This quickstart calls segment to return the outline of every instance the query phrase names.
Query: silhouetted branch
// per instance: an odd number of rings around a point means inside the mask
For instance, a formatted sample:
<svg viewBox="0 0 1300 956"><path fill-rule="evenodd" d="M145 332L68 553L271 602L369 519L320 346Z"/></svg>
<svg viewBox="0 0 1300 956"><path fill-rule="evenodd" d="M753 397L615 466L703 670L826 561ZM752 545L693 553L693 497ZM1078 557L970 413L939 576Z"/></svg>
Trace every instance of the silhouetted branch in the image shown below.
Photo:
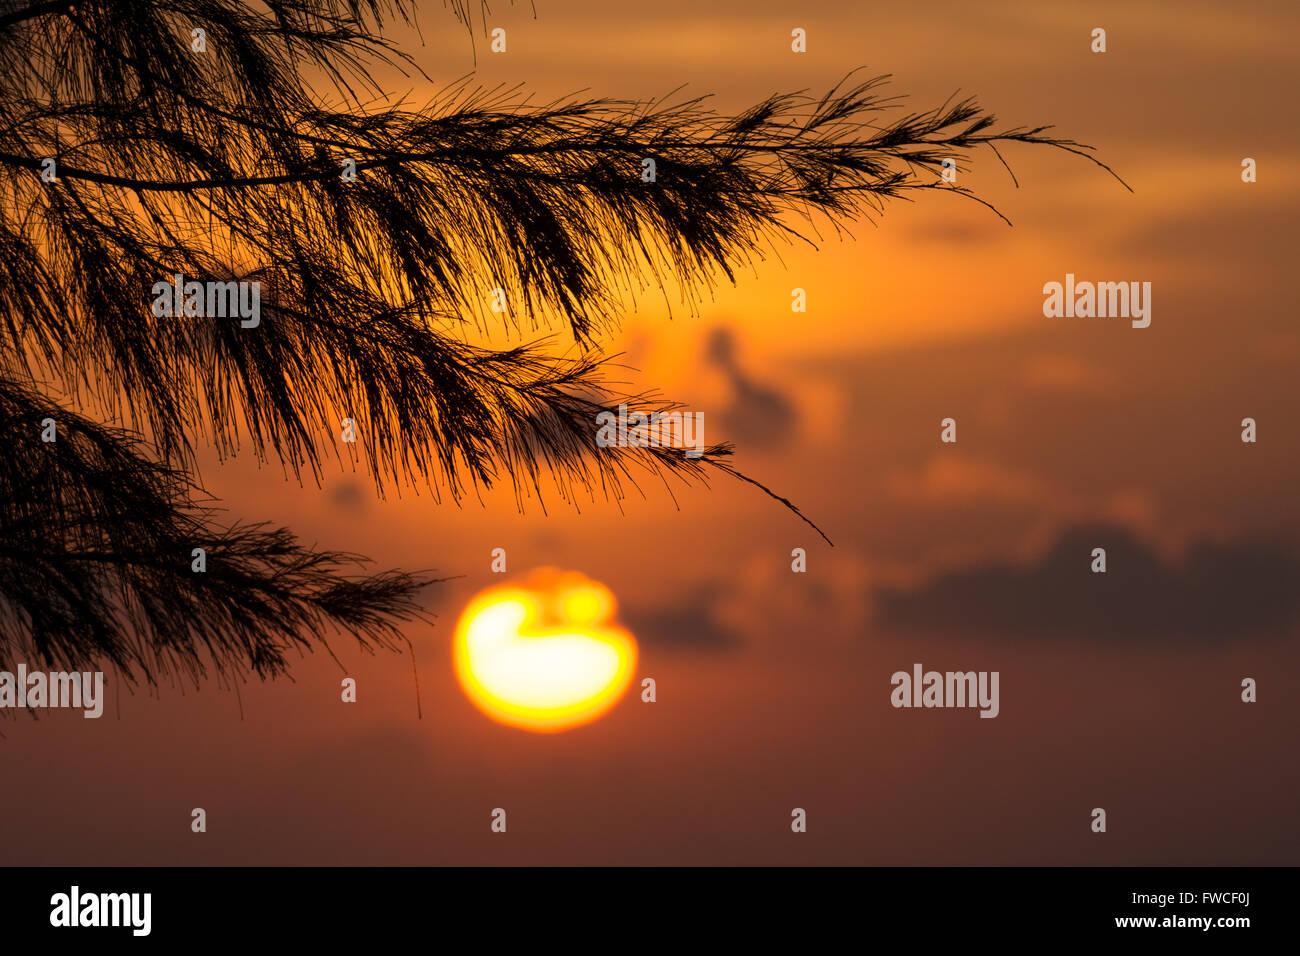
<svg viewBox="0 0 1300 956"><path fill-rule="evenodd" d="M925 189L983 199L941 180L942 165L1008 143L1046 145L1096 161L1089 146L1051 135L1049 127L1003 129L970 98L901 116L881 78L849 78L823 95L776 94L737 116L720 115L704 98L634 102L597 99L534 104L516 90L479 90L458 82L419 106L388 94L370 73L377 63L419 72L382 32L386 22L411 22L416 4L402 0L88 0L0 3L0 397L18 453L0 466L14 499L0 504L0 655L79 663L103 656L128 672L201 674L201 662L278 673L287 648L317 643L335 625L368 645L390 646L422 579L396 573L347 578L344 556L301 549L285 531L221 526L190 498L197 443L208 439L225 456L246 442L255 454L320 478L326 458L361 458L381 493L390 483L422 482L453 499L504 482L539 496L550 482L570 501L579 493L618 500L644 476L699 482L718 471L756 486L806 521L795 505L732 466L729 444L715 444L694 459L673 448L599 446L595 416L623 404L644 414L676 407L651 395L627 395L606 386L598 342L638 291L677 289L693 307L710 288L823 217L836 228ZM155 315L154 284L185 281L258 283L261 313L253 328L229 318ZM69 402L149 437L151 455L128 436L62 410L58 445L35 442L31 429L48 383ZM503 350L470 343L474 334L525 327L570 333L574 345L554 355L544 342ZM215 559L206 574L190 573L183 557L206 540ZM467 26L473 9L468 0L444 4ZM340 442L342 419L355 421L357 444Z"/></svg>
<svg viewBox="0 0 1300 956"><path fill-rule="evenodd" d="M173 675L197 681L210 668L270 676L284 671L290 649L306 650L333 632L351 633L363 647L396 648L402 639L397 624L424 616L414 598L433 577L394 572L363 576L348 572L361 560L345 553L312 550L299 545L289 532L260 525L220 526L213 508L196 501L198 490L184 473L150 460L130 435L84 419L5 379L0 382L0 575L0 668L22 660L30 665L95 670L110 662L129 679ZM203 550L203 570L195 571L195 548Z"/></svg>

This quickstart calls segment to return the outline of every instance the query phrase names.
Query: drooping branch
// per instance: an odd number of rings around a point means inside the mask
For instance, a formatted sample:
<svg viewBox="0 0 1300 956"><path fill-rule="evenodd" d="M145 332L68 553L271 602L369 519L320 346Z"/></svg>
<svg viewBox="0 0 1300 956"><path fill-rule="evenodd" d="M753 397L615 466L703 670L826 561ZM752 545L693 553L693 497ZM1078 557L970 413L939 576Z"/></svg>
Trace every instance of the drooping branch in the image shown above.
<svg viewBox="0 0 1300 956"><path fill-rule="evenodd" d="M187 475L150 459L129 435L85 419L8 380L0 379L0 438L7 453L0 457L0 666L21 662L64 669L98 669L110 663L129 680L177 677L196 681L208 672L273 676L285 670L291 650L304 651L338 633L349 635L364 648L400 647L400 623L424 616L415 598L432 576L397 572L360 575L355 555L305 548L288 531L259 525L222 525Z"/></svg>
<svg viewBox="0 0 1300 956"><path fill-rule="evenodd" d="M477 482L492 476L481 443L458 441L458 421L485 419L475 401L439 424L429 420L432 411L394 397L404 386L384 369L420 365L447 393L472 396L455 332L466 316L500 322L485 309L495 287L509 303L506 322L544 324L559 317L584 346L612 323L628 290L675 284L694 296L757 256L777 237L797 235L787 221L791 213L830 215L837 223L915 189L944 187L937 175L945 157L1004 140L1084 149L1038 129L992 132L993 120L968 100L872 127L888 107L875 78L820 97L776 96L739 117L720 117L697 99L680 104L565 103L534 109L480 92L454 91L417 111L333 112L315 108L272 127L191 104L158 129L144 107L64 112L85 126L86 158L114 159L115 184L77 181L79 166L61 166L66 182L56 188L23 173L14 190L44 214L0 219L11 245L36 251L71 294L70 304L52 304L25 328L44 355L77 341L62 367L104 369L100 398L138 412L168 457L190 453L190 438L217 412L212 434L226 448L242 415L251 416L255 451L277 451L295 470L330 454L338 419L365 397L366 447L378 481L420 479L447 483L456 497L462 456ZM180 329L150 319L147 289L169 276L231 278L236 257L248 263L242 274L266 282L274 297L257 334L228 334L202 322ZM253 183L254 158L280 187L230 188ZM196 182L213 186L164 200L147 195L171 183L183 194ZM337 172L355 155L358 180L343 183ZM642 177L645 159L657 164L652 183ZM228 376L209 376L213 357ZM565 457L561 481L575 475Z"/></svg>
<svg viewBox="0 0 1300 956"><path fill-rule="evenodd" d="M319 477L326 458L356 455L378 486L419 480L453 499L507 481L519 497L553 479L561 495L619 499L644 476L700 482L716 471L755 485L803 518L792 503L734 468L724 442L687 457L680 448L601 446L596 416L621 404L645 414L676 407L651 395L625 395L606 386L598 340L646 288L690 302L823 218L837 229L925 189L978 198L941 180L942 164L1015 143L1049 146L1096 161L1088 147L1039 127L1003 129L971 99L903 116L878 79L849 79L824 95L776 94L736 117L717 113L704 98L643 103L596 99L534 104L513 90L481 91L456 83L420 106L388 94L371 72L377 62L412 72L418 67L382 33L386 22L412 20L410 0L83 0L73 3L0 0L0 433L18 449L0 468L0 654L75 665L98 658L144 676L202 674L204 666L278 674L289 650L315 645L336 627L368 646L390 646L424 577L347 574L349 556L303 549L284 530L222 525L190 477L200 440L231 454L246 440L256 454ZM178 275L188 281L257 284L263 311L254 326L205 316L163 317L152 309L153 287ZM567 330L574 346L491 348L473 337L499 330ZM125 431L99 426L71 409L91 409L148 437L150 453ZM60 422L57 443L38 442L40 416ZM472 0L444 0L461 23L469 24ZM194 572L186 560L195 547L211 555L207 571ZM341 418L355 422L357 444L339 443ZM63 408L37 394L48 384L67 400Z"/></svg>
<svg viewBox="0 0 1300 956"><path fill-rule="evenodd" d="M16 9L0 11L0 31L4 31L15 25L41 17L67 13L73 8L75 0L44 0L44 2L33 2L21 5ZM11 1L3 6L15 6Z"/></svg>

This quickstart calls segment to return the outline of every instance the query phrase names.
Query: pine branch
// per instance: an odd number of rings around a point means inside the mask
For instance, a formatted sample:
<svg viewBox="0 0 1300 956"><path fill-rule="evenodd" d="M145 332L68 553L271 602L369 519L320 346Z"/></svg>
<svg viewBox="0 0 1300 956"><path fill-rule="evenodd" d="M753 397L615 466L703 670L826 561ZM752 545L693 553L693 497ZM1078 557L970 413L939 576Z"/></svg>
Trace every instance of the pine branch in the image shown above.
<svg viewBox="0 0 1300 956"><path fill-rule="evenodd" d="M673 410L672 402L610 388L599 343L639 292L680 290L692 309L712 287L826 220L838 231L924 189L981 199L941 180L946 159L965 169L976 153L1013 143L1046 146L1096 161L1090 147L1038 127L1002 128L970 98L911 114L882 92L887 78L849 79L823 95L775 94L736 117L718 113L704 97L675 101L562 100L537 106L516 90L480 90L458 82L421 105L387 94L371 73L379 63L418 73L415 63L383 36L385 22L412 20L416 4L400 0L79 0L75 3L28 3L0 8L0 431L17 450L0 467L0 654L77 666L99 658L146 679L250 667L261 676L282 672L289 649L316 646L336 627L368 646L391 646L427 576L348 574L351 556L302 548L285 530L221 525L192 478L200 441L231 455L242 446L320 479L328 458L357 457L379 490L416 481L453 500L505 482L524 495L620 499L643 478L702 483L717 471L757 487L807 522L794 504L733 467L726 442L688 458L679 448L599 446L596 416L623 405L646 414ZM262 316L254 329L229 319L155 315L153 286L179 275L189 281L258 283ZM567 332L574 344L491 349L473 338L499 329ZM37 415L62 422L58 443L38 442ZM184 558L207 541L211 569L194 574ZM461 24L470 24L470 0L445 0ZM341 418L355 421L357 444L340 443ZM84 409L131 430L103 427L73 409ZM499 290L508 308L498 315L487 304ZM66 397L65 409L39 395L44 388ZM207 38L204 52L190 47L196 30Z"/></svg>
<svg viewBox="0 0 1300 956"><path fill-rule="evenodd" d="M185 473L152 461L130 435L85 419L8 380L0 380L0 438L7 453L0 457L0 652L0 667L19 661L62 669L97 669L109 662L129 680L173 676L196 682L207 673L273 675L285 672L290 650L304 651L335 633L348 633L364 648L397 648L402 640L398 623L424 617L415 598L435 578L392 571L363 577L354 573L361 560L350 554L306 549L286 530L257 525L221 526L215 510ZM194 572L194 548L204 549L205 571ZM56 423L57 439L42 441L48 420Z"/></svg>
<svg viewBox="0 0 1300 956"><path fill-rule="evenodd" d="M993 121L968 101L871 129L865 120L885 108L873 79L822 98L780 96L737 118L719 117L696 100L674 106L588 102L529 110L479 92L456 91L417 114L394 110L362 116L317 110L300 122L284 122L281 137L198 110L204 121L229 125L214 141L149 127L146 114L72 110L88 128L79 139L138 175L118 174L114 181L141 187L209 182L211 195L161 200L69 181L60 188L14 179L19 209L42 208L43 236L0 218L12 246L49 250L47 270L72 291L70 316L47 315L29 327L45 355L58 352L55 342L83 341L88 351L65 359L63 367L105 369L101 398L115 403L121 391L169 456L191 452L190 437L217 405L225 408L214 435L227 451L239 414L255 417L254 450L284 452L291 467L315 469L350 401L316 383L383 367L349 357L354 347L379 348L373 328L386 323L409 352L446 356L455 340L444 332L469 316L488 324L487 295L498 282L511 303L514 324L565 321L578 342L589 345L619 311L629 275L662 287L675 283L696 295L762 253L774 238L795 234L785 220L790 212L825 213L841 221L923 187L951 152L1007 140L1076 147L1036 129L989 133ZM240 274L261 277L276 290L272 319L258 335L221 336L199 322L175 348L164 347L173 333L145 315L151 283L178 273L195 279L230 278L237 258L249 264ZM405 445L384 464L422 460L405 436L434 430L380 415L399 404L374 377L361 383L371 446ZM254 181L240 174L241 159L256 154L295 168L272 177L285 188L244 191L221 187ZM261 373L250 383L281 378L282 405L268 404L233 374L254 367ZM194 387L215 348L229 364L232 379L208 379L205 395ZM335 174L348 152L358 156L359 181L344 185ZM429 469L390 470L376 480L430 480ZM640 181L642 156L658 157L657 182ZM98 326L98 334L71 336L71 330ZM457 485L454 463L439 479ZM169 373L201 358L186 376ZM65 157L62 176L77 178ZM233 380L239 403L226 399Z"/></svg>

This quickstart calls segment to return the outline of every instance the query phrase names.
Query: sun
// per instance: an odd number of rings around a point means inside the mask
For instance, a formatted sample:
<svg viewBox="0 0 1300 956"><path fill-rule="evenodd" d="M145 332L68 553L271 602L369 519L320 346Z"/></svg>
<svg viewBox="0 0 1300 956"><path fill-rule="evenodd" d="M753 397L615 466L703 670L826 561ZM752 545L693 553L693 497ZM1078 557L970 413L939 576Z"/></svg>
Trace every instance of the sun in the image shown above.
<svg viewBox="0 0 1300 956"><path fill-rule="evenodd" d="M630 633L613 622L617 603L609 588L580 574L545 568L533 572L524 584L500 584L473 597L458 621L453 642L453 658L456 675L467 696L484 714L501 723L536 732L558 732L589 723L604 715L620 699L631 682L637 659L636 641Z"/></svg>

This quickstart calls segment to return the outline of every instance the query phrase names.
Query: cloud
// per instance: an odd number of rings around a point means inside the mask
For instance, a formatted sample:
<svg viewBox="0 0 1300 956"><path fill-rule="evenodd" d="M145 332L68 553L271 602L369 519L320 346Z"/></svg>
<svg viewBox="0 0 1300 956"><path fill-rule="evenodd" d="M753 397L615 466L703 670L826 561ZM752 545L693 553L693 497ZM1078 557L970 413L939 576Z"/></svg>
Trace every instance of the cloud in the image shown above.
<svg viewBox="0 0 1300 956"><path fill-rule="evenodd" d="M849 549L809 548L806 573L794 573L789 552L757 552L739 561L725 577L698 581L688 589L666 589L658 605L624 607L623 619L642 642L681 650L728 651L765 642L853 642L868 620L869 581L872 571L865 557Z"/></svg>
<svg viewBox="0 0 1300 956"><path fill-rule="evenodd" d="M1075 392L1095 394L1104 394L1113 388L1113 382L1106 371L1072 355L1054 354L1036 354L1026 358L1023 383L1032 390Z"/></svg>
<svg viewBox="0 0 1300 956"><path fill-rule="evenodd" d="M364 511L367 506L367 495L358 481L346 478L334 483L330 489L330 499L335 508L343 512L354 513Z"/></svg>
<svg viewBox="0 0 1300 956"><path fill-rule="evenodd" d="M1004 223L989 211L981 209L976 217L958 218L947 209L944 215L929 215L907 228L907 237L921 242L984 246L1003 239L1007 231Z"/></svg>
<svg viewBox="0 0 1300 956"><path fill-rule="evenodd" d="M919 473L894 472L888 479L888 488L897 499L915 504L942 505L1000 502L1019 505L1031 505L1051 500L1053 496L1052 488L1037 476L988 461L976 460L949 453L933 456Z"/></svg>
<svg viewBox="0 0 1300 956"><path fill-rule="evenodd" d="M778 390L755 381L742 369L736 355L734 331L728 327L720 326L712 331L706 343L706 358L709 364L722 372L727 379L731 394L730 402L720 415L726 439L751 448L769 448L783 446L795 432L798 416L793 402Z"/></svg>
<svg viewBox="0 0 1300 956"><path fill-rule="evenodd" d="M622 617L638 641L647 645L674 646L683 649L706 650L727 650L738 646L742 639L737 631L718 620L714 610L714 599L717 589L709 586L699 586L687 592L652 607L632 606L623 608Z"/></svg>
<svg viewBox="0 0 1300 956"><path fill-rule="evenodd" d="M1300 620L1300 591L1293 583L1300 574L1300 554L1277 542L1257 540L1192 545L1178 563L1167 562L1121 527L1094 525L1071 528L1037 561L1028 565L991 564L942 574L917 590L878 590L874 628L888 633L942 635L991 635L1015 638L1146 641L1175 640L1208 642L1288 635ZM1092 549L1106 548L1107 572L1092 573Z"/></svg>

